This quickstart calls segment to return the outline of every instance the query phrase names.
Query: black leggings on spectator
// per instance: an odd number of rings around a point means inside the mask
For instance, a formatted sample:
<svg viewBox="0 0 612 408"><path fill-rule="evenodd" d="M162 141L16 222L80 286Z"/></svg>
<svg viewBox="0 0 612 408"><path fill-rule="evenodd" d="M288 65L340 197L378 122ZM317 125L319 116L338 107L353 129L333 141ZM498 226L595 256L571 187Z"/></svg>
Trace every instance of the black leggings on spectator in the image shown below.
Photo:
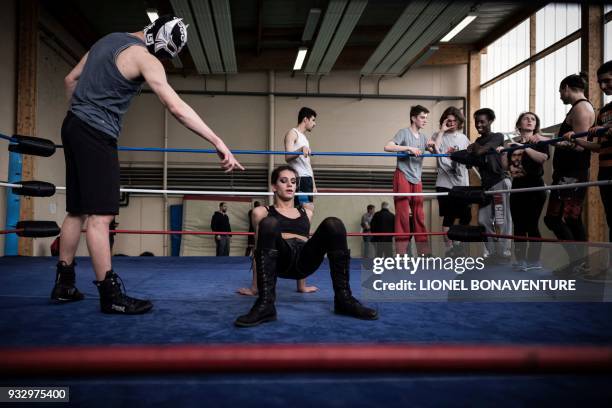
<svg viewBox="0 0 612 408"><path fill-rule="evenodd" d="M532 238L541 238L539 227L539 221L546 199L546 193L543 191L535 191L537 192L515 193L510 195L510 206L513 223L513 234L516 236L526 236ZM529 242L519 239L515 239L515 256L518 263L526 260L530 262L537 262L540 260L541 248L541 242L533 241ZM522 188L523 186L518 187L513 184L513 188ZM531 185L528 187L535 187L538 185ZM540 185L544 185L543 181Z"/></svg>
<svg viewBox="0 0 612 408"><path fill-rule="evenodd" d="M443 227L449 227L454 226L455 220L459 219L459 225L470 225L472 215L471 210L471 205L460 204L457 202L453 201L446 196L438 196L439 211L439 215L443 217ZM436 192L450 192L451 189L443 187L436 187Z"/></svg>
<svg viewBox="0 0 612 408"><path fill-rule="evenodd" d="M278 250L277 277L291 279L303 279L315 272L323 261L325 254L331 251L348 251L346 231L345 227L341 220L335 217L329 217L323 220L311 238L305 242L298 239L292 239L286 240L282 238L278 220L270 216L263 219L259 224L258 229L257 250Z"/></svg>

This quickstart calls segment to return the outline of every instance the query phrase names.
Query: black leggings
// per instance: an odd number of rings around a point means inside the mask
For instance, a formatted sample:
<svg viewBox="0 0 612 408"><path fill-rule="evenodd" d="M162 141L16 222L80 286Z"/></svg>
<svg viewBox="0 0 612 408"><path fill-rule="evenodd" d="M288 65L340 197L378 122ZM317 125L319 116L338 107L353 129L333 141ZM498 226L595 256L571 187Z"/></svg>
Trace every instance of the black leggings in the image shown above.
<svg viewBox="0 0 612 408"><path fill-rule="evenodd" d="M439 215L443 217L443 221L442 225L445 227L450 227L454 225L456 219L459 219L459 225L469 225L471 221L471 205L463 204L452 200L446 196L438 196L439 210ZM436 192L448 192L452 190L444 187L436 187Z"/></svg>
<svg viewBox="0 0 612 408"><path fill-rule="evenodd" d="M277 270L278 277L290 279L303 279L316 271L323 261L325 254L331 251L342 250L348 250L346 230L344 225L340 219L333 217L329 217L323 220L310 239L304 242L298 239L286 240L282 238L278 220L273 217L268 216L259 223L258 230L257 250L273 249L279 251Z"/></svg>
<svg viewBox="0 0 612 408"><path fill-rule="evenodd" d="M513 223L513 234L517 236L525 236L533 238L541 238L539 227L539 221L546 199L546 193L543 191L535 191L537 192L519 193L510 194L510 206ZM529 242L519 239L515 239L515 256L517 261L522 261L527 260L531 262L536 262L540 260L541 246L541 242L533 241ZM513 184L513 188L532 187L540 186L545 183L541 182L526 186L521 185L517 186Z"/></svg>

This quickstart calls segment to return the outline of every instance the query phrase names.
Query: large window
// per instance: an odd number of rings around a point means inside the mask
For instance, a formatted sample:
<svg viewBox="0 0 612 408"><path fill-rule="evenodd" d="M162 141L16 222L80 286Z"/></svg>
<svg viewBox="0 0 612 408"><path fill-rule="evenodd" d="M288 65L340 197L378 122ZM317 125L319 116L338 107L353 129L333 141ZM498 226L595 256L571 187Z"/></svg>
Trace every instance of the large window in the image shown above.
<svg viewBox="0 0 612 408"><path fill-rule="evenodd" d="M516 118L520 112L533 109L542 121L542 127L549 127L561 123L570 107L563 104L559 98L558 88L560 81L568 75L579 73L581 68L581 46L580 33L582 13L580 4L564 3L552 3L542 8L532 17L535 21L535 31L530 33L530 19L525 20L512 30L487 47L486 52L481 58L481 106L492 108L498 115L496 131L513 131ZM609 22L605 27L604 42L606 59L612 58L612 27ZM529 75L531 69L535 69L535 79ZM606 5L605 12L609 11L612 7ZM534 48L530 50L530 44L535 44ZM530 84L530 78L535 82Z"/></svg>
<svg viewBox="0 0 612 408"><path fill-rule="evenodd" d="M481 92L481 106L493 109L496 114L497 119L493 124L493 130L500 132L510 132L514 131L517 117L521 113L528 110L529 106L529 66L485 88Z"/></svg>
<svg viewBox="0 0 612 408"><path fill-rule="evenodd" d="M481 84L488 81L512 67L529 58L529 18L509 32L488 46L485 54L481 54Z"/></svg>
<svg viewBox="0 0 612 408"><path fill-rule="evenodd" d="M536 53L541 51L551 45L581 28L581 7L579 4L563 3L555 3L547 5L536 13Z"/></svg>
<svg viewBox="0 0 612 408"><path fill-rule="evenodd" d="M542 127L546 127L561 123L571 106L563 104L559 97L559 84L567 75L580 73L581 64L581 40L579 39L541 59L536 62L536 112L540 117Z"/></svg>
<svg viewBox="0 0 612 408"><path fill-rule="evenodd" d="M507 132L513 131L516 118L520 113L529 109L529 68L514 73L481 89L481 107L487 107L494 110L497 118L493 125L494 131ZM529 30L529 18L487 47L486 52L481 55L481 83L485 83L529 58Z"/></svg>

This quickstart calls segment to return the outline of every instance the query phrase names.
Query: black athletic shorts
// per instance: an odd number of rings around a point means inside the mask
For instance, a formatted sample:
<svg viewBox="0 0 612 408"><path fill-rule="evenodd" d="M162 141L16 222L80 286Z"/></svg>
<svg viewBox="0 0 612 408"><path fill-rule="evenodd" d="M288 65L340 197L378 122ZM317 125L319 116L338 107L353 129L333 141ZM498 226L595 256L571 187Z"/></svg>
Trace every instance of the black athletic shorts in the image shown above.
<svg viewBox="0 0 612 408"><path fill-rule="evenodd" d="M117 147L117 140L111 136L90 126L71 112L68 112L62 126L61 134L65 159L66 173L66 209L68 213L82 215L115 215L119 214L120 184L120 174Z"/></svg>

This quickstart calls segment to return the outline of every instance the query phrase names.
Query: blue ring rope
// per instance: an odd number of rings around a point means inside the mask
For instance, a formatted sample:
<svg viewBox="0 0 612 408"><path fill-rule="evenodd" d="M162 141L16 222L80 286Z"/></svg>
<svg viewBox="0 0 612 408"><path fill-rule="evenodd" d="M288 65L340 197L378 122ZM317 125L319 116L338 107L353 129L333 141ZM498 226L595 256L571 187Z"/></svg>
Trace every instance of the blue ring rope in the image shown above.
<svg viewBox="0 0 612 408"><path fill-rule="evenodd" d="M405 157L414 156L413 154L400 152L311 152L311 156L347 156L370 157ZM218 152L214 149L169 148L141 147L131 147L119 146L117 150L122 151L166 152L173 153L196 153L215 154ZM295 155L296 152L275 151L267 150L231 150L232 154L237 155L245 154L246 155ZM503 149L502 152L511 152L517 150L555 144L564 140L561 136L546 141L542 141L532 144L525 144L521 146L516 146ZM423 154L419 157L451 157L451 154L439 154L430 153ZM17 139L0 133L0 138L15 143ZM590 132L582 132L574 134L573 138L577 138L587 136ZM63 148L63 145L55 145L56 148ZM493 150L488 154L498 153Z"/></svg>

